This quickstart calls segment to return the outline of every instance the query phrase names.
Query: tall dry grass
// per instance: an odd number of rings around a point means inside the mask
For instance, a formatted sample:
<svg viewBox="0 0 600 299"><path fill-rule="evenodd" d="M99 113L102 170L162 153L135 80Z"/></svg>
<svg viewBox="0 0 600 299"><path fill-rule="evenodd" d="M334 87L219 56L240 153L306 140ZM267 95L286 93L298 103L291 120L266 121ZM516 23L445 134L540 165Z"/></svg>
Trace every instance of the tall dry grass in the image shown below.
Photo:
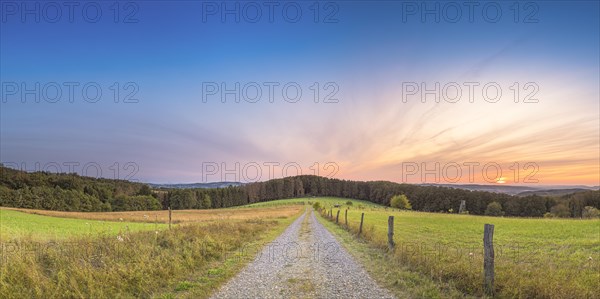
<svg viewBox="0 0 600 299"><path fill-rule="evenodd" d="M256 240L267 231L274 229L278 224L277 220L267 221L254 219L234 222L218 222L201 225L178 226L171 230L129 233L125 231L115 237L92 237L42 243L24 239L1 244L2 251L0 269L0 298L147 298L162 293L178 282L192 275L199 276L205 280L198 294L206 297L217 283L218 279L210 277L211 268L222 263L229 253L241 247L245 244Z"/></svg>

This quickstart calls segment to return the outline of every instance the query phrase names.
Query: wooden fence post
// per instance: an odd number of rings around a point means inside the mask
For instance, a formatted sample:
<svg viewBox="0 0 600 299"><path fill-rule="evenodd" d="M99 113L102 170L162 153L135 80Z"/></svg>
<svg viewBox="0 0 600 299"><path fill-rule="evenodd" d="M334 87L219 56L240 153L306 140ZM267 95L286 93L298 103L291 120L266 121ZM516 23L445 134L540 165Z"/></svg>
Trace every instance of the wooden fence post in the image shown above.
<svg viewBox="0 0 600 299"><path fill-rule="evenodd" d="M172 212L170 205L168 208L169 227L169 231L171 228Z"/></svg>
<svg viewBox="0 0 600 299"><path fill-rule="evenodd" d="M336 224L339 224L339 218L340 210L337 211L336 220Z"/></svg>
<svg viewBox="0 0 600 299"><path fill-rule="evenodd" d="M345 224L347 228L348 226L348 209L346 209L345 212Z"/></svg>
<svg viewBox="0 0 600 299"><path fill-rule="evenodd" d="M359 234L358 232L359 236L362 232L363 223L364 217L364 211L361 215L361 219L359 229Z"/></svg>
<svg viewBox="0 0 600 299"><path fill-rule="evenodd" d="M389 250L393 250L395 245L393 240L394 230L394 216L389 216L388 219L388 244Z"/></svg>
<svg viewBox="0 0 600 299"><path fill-rule="evenodd" d="M484 289L486 294L492 296L494 295L494 255L493 240L494 224L484 224L484 236L483 240L484 242Z"/></svg>

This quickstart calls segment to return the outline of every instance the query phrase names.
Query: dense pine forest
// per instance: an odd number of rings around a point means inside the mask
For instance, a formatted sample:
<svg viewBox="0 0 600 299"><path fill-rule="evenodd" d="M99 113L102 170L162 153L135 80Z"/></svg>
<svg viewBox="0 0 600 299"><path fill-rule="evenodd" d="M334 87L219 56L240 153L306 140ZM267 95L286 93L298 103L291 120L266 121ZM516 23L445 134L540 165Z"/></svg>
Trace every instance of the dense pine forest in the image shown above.
<svg viewBox="0 0 600 299"><path fill-rule="evenodd" d="M363 182L334 179L308 175L285 178L247 184L241 186L215 189L164 189L152 190L148 185L121 180L101 179L85 177L74 174L60 174L44 172L29 173L4 167L0 167L0 206L39 209L70 211L107 211L152 210L171 208L178 209L223 208L292 197L330 196L365 200L388 206L392 195L405 194L410 201L413 210L434 212L457 213L462 200L465 200L468 213L476 215L484 215L490 204L496 202L500 208L500 215L526 217L540 217L547 216L580 218L587 207L600 208L600 191L587 191L556 197L539 196L535 195L520 197L505 194L466 190L443 187L402 184L384 181Z"/></svg>

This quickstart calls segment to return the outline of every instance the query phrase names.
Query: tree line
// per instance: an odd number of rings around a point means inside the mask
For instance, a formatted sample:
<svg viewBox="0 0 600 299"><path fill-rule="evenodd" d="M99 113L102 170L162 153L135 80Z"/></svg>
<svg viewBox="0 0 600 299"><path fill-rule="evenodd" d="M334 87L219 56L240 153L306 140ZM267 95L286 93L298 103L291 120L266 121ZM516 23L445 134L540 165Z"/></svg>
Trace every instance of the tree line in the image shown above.
<svg viewBox="0 0 600 299"><path fill-rule="evenodd" d="M465 190L446 187L413 185L396 183L385 181L355 181L326 178L312 175L303 175L247 184L234 187L207 189L159 189L153 190L146 184L117 180L83 177L73 174L60 174L44 172L29 173L0 166L0 206L69 211L113 211L175 209L194 209L223 208L286 198L325 196L359 199L389 206L392 197L398 195L406 195L413 210L432 212L457 213L462 200L466 201L466 209L469 214L485 215L489 205L495 202L494 209L499 209L500 215L524 217L542 217L549 214L558 217L581 217L587 207L600 208L600 191L587 191L555 197L533 195L521 197L498 193Z"/></svg>
<svg viewBox="0 0 600 299"><path fill-rule="evenodd" d="M222 208L286 198L321 196L327 196L365 200L390 207L390 200L397 195L405 195L409 200L413 210L432 212L457 213L463 199L466 203L466 209L469 214L480 215L486 215L486 210L491 203L496 203L504 216L528 217L543 217L551 214L557 217L569 217L580 218L586 207L600 208L600 191L592 191L580 192L557 197L531 195L522 197L499 193L480 191L474 191L445 187L402 184L385 181L372 181L368 182L333 179L309 175L304 175L247 184L241 186L216 189L165 190L161 199L163 206L170 206L175 209L204 208ZM209 198L211 206L202 205L202 198Z"/></svg>
<svg viewBox="0 0 600 299"><path fill-rule="evenodd" d="M157 194L150 189L149 185L121 180L116 180L100 178L83 177L76 174L41 172L31 172L31 173L0 166L0 206L36 209L68 211L123 211L146 210L161 210L162 206Z"/></svg>

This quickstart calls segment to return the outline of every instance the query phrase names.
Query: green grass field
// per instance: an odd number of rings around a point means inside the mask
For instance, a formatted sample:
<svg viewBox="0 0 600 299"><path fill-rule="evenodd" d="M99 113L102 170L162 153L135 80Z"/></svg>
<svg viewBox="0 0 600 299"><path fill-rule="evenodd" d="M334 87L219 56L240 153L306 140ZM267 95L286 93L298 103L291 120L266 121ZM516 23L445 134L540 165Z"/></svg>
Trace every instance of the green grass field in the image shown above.
<svg viewBox="0 0 600 299"><path fill-rule="evenodd" d="M348 211L348 220L350 229L356 232L360 222L361 213L365 213L363 228L363 237L385 249L387 240L388 216L394 216L394 240L396 244L393 257L400 263L440 280L452 282L457 288L468 294L482 295L483 240L483 228L486 223L495 225L494 239L496 272L496 287L499 294L504 297L565 297L598 298L598 283L600 279L600 220L548 219L531 219L492 217L401 211L383 207L358 209L352 205ZM344 224L346 206L342 206L340 214L340 224ZM334 217L339 209L333 208Z"/></svg>
<svg viewBox="0 0 600 299"><path fill-rule="evenodd" d="M115 235L126 231L133 232L149 230L161 230L168 227L168 225L162 224L131 222L121 222L103 221L79 219L54 217L31 214L12 210L0 209L0 238L4 241L15 239L29 238L35 240L60 239L64 239L76 236L82 236Z"/></svg>

